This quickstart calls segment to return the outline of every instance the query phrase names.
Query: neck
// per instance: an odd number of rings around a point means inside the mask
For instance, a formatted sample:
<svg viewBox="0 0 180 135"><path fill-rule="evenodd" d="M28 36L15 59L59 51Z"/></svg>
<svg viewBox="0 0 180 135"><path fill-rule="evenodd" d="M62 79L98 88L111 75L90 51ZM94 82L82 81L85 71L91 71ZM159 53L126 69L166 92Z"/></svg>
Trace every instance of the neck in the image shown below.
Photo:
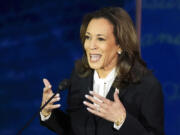
<svg viewBox="0 0 180 135"><path fill-rule="evenodd" d="M96 70L98 74L99 78L106 78L108 75L115 67L112 68L107 70L103 69L100 69Z"/></svg>
<svg viewBox="0 0 180 135"><path fill-rule="evenodd" d="M118 57L116 54L116 58L115 58L110 62L112 63L110 63L106 66L100 69L98 69L96 70L98 74L99 78L106 78L109 73L115 68L117 64L117 58L118 60L117 56Z"/></svg>

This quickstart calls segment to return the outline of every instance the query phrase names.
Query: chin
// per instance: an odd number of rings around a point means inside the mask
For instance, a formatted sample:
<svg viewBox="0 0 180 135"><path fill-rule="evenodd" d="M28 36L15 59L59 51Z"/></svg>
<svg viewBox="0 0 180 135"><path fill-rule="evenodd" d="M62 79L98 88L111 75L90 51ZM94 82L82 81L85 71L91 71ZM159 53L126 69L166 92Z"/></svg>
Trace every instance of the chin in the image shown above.
<svg viewBox="0 0 180 135"><path fill-rule="evenodd" d="M100 67L100 64L96 63L97 64L93 63L89 63L90 68L96 70L96 69L100 69L101 65Z"/></svg>

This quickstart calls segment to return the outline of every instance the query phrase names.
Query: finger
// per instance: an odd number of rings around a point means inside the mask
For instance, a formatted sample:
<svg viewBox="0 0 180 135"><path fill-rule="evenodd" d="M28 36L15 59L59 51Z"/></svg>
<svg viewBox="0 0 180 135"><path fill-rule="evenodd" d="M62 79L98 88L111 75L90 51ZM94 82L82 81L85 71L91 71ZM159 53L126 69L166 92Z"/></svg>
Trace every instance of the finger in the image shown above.
<svg viewBox="0 0 180 135"><path fill-rule="evenodd" d="M47 87L50 85L51 85L49 81L45 78L44 77L43 82L46 88Z"/></svg>
<svg viewBox="0 0 180 135"><path fill-rule="evenodd" d="M93 114L98 116L103 117L103 115L100 111L94 110L90 108L87 108L87 110Z"/></svg>
<svg viewBox="0 0 180 135"><path fill-rule="evenodd" d="M60 94L58 92L55 96L56 98L60 98Z"/></svg>
<svg viewBox="0 0 180 135"><path fill-rule="evenodd" d="M101 112L102 114L106 112L103 108L96 104L92 104L86 101L84 101L83 104L87 106L89 108L93 110Z"/></svg>
<svg viewBox="0 0 180 135"><path fill-rule="evenodd" d="M100 100L97 98L87 95L85 95L86 98L95 104L101 106L102 108L106 108L106 104L105 104Z"/></svg>
<svg viewBox="0 0 180 135"><path fill-rule="evenodd" d="M102 103L102 101L97 98L91 96L86 94L85 97L94 103L101 105Z"/></svg>
<svg viewBox="0 0 180 135"><path fill-rule="evenodd" d="M43 97L43 101L41 102L44 104L52 97L53 93L49 94ZM48 103L51 104L52 104L55 102L53 101L57 102L55 101L57 98L58 102L60 99L60 94L58 94L60 93L56 94L55 98L54 96L53 99ZM58 99L59 99L59 100L58 100ZM53 103L52 103L52 102L53 102Z"/></svg>
<svg viewBox="0 0 180 135"><path fill-rule="evenodd" d="M44 87L43 90L45 92L52 92L51 88L52 86L51 85L48 87Z"/></svg>
<svg viewBox="0 0 180 135"><path fill-rule="evenodd" d="M44 77L43 82L45 86L45 90L48 90L52 88L52 87L49 81L45 78Z"/></svg>
<svg viewBox="0 0 180 135"><path fill-rule="evenodd" d="M49 93L51 94L47 94L44 98L45 101L46 99L46 103L53 95L53 93Z"/></svg>
<svg viewBox="0 0 180 135"><path fill-rule="evenodd" d="M51 103L51 105L58 101L60 101L60 100L59 96L58 98L54 98L46 105L50 105ZM47 103L49 99L45 100L43 100L42 105L46 104Z"/></svg>
<svg viewBox="0 0 180 135"><path fill-rule="evenodd" d="M91 108L95 110L96 110L97 106L97 105L89 103L90 102L84 101L83 100L83 104L89 107L90 108Z"/></svg>
<svg viewBox="0 0 180 135"><path fill-rule="evenodd" d="M99 95L96 93L92 91L90 91L90 94L101 100L103 102L109 105L110 103L111 105L111 101L108 99Z"/></svg>
<svg viewBox="0 0 180 135"><path fill-rule="evenodd" d="M54 102L60 101L60 98L54 98L48 103L52 104L56 103Z"/></svg>
<svg viewBox="0 0 180 135"><path fill-rule="evenodd" d="M119 91L116 87L114 94L114 101L116 102L120 102L118 94L119 94Z"/></svg>
<svg viewBox="0 0 180 135"><path fill-rule="evenodd" d="M56 109L60 107L62 105L59 104L55 104L57 105L49 105L45 108L48 110Z"/></svg>

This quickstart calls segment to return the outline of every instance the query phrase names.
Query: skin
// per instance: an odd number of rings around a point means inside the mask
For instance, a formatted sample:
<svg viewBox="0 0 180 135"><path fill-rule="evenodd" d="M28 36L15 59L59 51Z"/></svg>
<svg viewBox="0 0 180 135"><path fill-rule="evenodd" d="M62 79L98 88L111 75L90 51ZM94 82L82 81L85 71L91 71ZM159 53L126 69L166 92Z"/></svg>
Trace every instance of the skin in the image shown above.
<svg viewBox="0 0 180 135"><path fill-rule="evenodd" d="M112 69L116 67L118 58L118 54L119 50L120 52L122 51L118 44L116 44L115 35L114 37L113 30L113 26L107 19L103 18L99 18L97 19L92 19L88 25L86 33L86 39L84 45L84 46L88 60L88 62L91 68L96 70L100 78L104 78L110 73ZM90 95L85 95L88 101L84 101L83 103L87 106L87 110L95 115L96 115L105 119L112 122L116 122L118 120L122 123L125 119L126 115L126 111L118 96L119 91L117 88L114 94L114 101L112 101L101 96L93 92L90 93ZM100 55L100 58L97 60L93 60L91 59L91 55L93 55L96 54ZM88 102L91 101L92 103ZM98 101L100 100L101 102Z"/></svg>
<svg viewBox="0 0 180 135"><path fill-rule="evenodd" d="M124 107L119 98L118 93L119 95L119 91L117 88L114 93L114 101L112 101L108 99L103 97L92 91L90 91L90 95L85 95L85 96L88 100L92 102L93 103L91 103L87 101L82 102L87 106L87 110L95 115L96 115L105 119L112 122L117 122L117 119L120 123L118 124L122 124L125 120L126 116L126 111ZM94 98L95 97L97 98Z"/></svg>
<svg viewBox="0 0 180 135"><path fill-rule="evenodd" d="M112 69L116 66L118 58L118 51L121 51L121 49L117 43L116 45L115 38L113 32L113 25L107 20L103 18L99 18L101 19L92 19L89 24L87 28L86 35L85 33L86 39L84 45L85 50L87 55L88 61L89 64L91 68L96 70L100 78L105 78ZM95 62L91 60L91 55L94 55L92 54L97 54L101 56L101 58L97 61L95 61Z"/></svg>
<svg viewBox="0 0 180 135"><path fill-rule="evenodd" d="M118 44L116 44L115 39L113 32L113 26L107 19L103 18L98 18L100 19L92 19L89 24L87 28L86 35L84 46L90 67L95 70L96 70L100 78L104 78L110 73L112 69L116 67L117 62L118 58L118 52L122 51ZM85 95L85 96L87 100L82 103L86 106L87 106L87 110L93 114L112 122L116 122L118 119L122 124L126 117L126 111L118 96L119 92L118 88L114 93L114 101L112 101L103 97L92 91L91 91L89 95ZM42 110L42 115L46 116L50 115L52 110L60 107L60 103L55 105L54 103L60 100L59 94L58 96L57 94L48 105ZM51 87L51 85L47 79L43 79L43 80L45 87L43 93L42 106L53 94ZM99 57L94 60L93 58L92 60L92 55L98 56ZM91 101L92 103L88 102Z"/></svg>
<svg viewBox="0 0 180 135"><path fill-rule="evenodd" d="M43 93L41 106L42 106L46 103L49 98L50 100L50 97L54 94L51 88L53 87L51 86L50 82L46 79L44 77L43 82L45 86L43 90ZM56 104L56 106L54 103L60 100L60 96L58 93L47 105L42 111L41 110L42 115L47 116L51 114L52 110L60 107L60 104Z"/></svg>

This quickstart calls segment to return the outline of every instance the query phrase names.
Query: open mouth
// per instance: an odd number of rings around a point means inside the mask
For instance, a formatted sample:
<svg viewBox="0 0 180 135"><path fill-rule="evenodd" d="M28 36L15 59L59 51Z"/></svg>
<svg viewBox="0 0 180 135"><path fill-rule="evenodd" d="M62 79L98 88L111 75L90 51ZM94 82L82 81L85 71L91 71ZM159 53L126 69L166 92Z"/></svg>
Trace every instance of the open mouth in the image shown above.
<svg viewBox="0 0 180 135"><path fill-rule="evenodd" d="M99 61L102 55L98 54L90 54L90 60L91 62L95 62Z"/></svg>

